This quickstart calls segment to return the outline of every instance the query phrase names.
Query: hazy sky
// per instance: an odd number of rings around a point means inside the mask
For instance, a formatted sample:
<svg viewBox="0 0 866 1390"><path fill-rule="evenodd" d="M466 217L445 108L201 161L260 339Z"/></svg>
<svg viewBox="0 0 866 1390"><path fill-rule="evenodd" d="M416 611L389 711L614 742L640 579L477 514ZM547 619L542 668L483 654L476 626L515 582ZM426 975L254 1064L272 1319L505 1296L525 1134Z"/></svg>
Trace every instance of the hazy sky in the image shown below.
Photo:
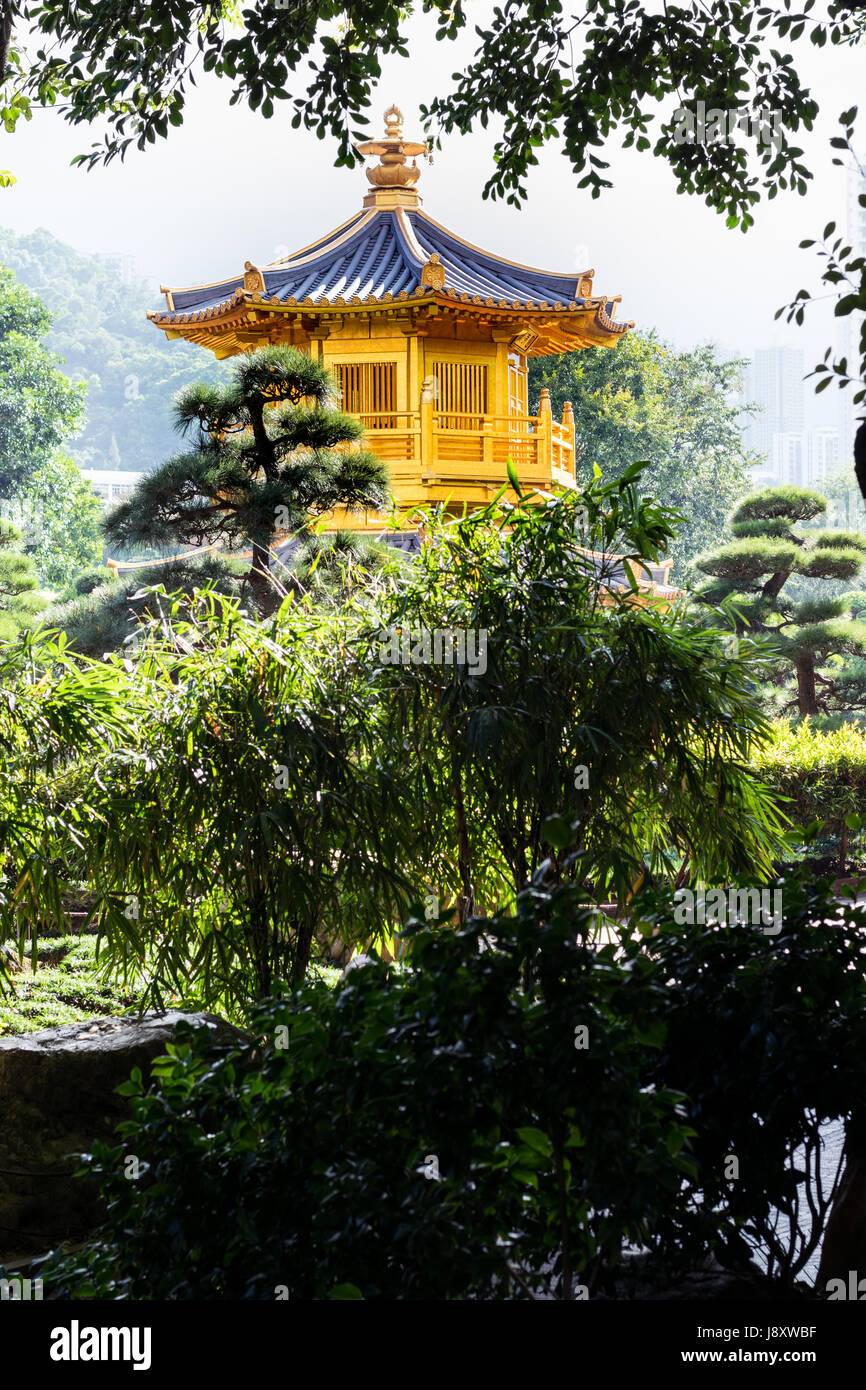
<svg viewBox="0 0 866 1390"><path fill-rule="evenodd" d="M622 294L619 316L656 329L682 347L710 338L739 352L783 342L804 349L810 362L831 340L835 329L827 313L802 329L774 323L774 312L802 286L820 288L814 255L797 247L800 238L819 234L826 220L843 216L842 172L831 165L827 142L841 110L863 98L866 49L819 50L800 44L804 72L825 109L823 121L803 142L816 176L807 196L784 195L758 209L757 226L746 235L726 229L723 218L696 199L676 195L674 178L664 161L611 147L609 155L615 188L595 201L579 189L565 159L554 144L545 149L531 178L529 203L520 211L480 198L493 140L488 133L449 138L431 168L424 162L419 188L428 212L466 237L503 255L555 270L596 268L596 292ZM141 273L174 286L204 282L237 273L247 258L259 264L304 245L354 213L367 187L363 172L333 168L334 145L290 128L288 102L269 120L228 103L229 84L206 79L188 106L185 125L147 151L93 172L69 168L71 156L88 148L101 132L67 126L55 112L43 112L3 143L0 165L13 169L19 183L0 194L0 223L21 233L42 226L84 252L126 250L135 256ZM431 21L421 18L411 24L411 58L387 61L374 110L377 135L382 111L394 100L404 111L406 134L416 135L418 103L445 89L458 62L474 47L471 36L455 44L435 43Z"/></svg>

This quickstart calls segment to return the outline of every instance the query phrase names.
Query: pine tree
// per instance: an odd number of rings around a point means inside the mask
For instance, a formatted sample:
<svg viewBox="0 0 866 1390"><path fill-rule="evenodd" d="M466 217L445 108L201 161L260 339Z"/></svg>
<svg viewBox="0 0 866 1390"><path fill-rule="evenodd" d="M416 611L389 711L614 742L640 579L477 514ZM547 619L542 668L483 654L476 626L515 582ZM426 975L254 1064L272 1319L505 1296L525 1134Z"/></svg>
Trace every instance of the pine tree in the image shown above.
<svg viewBox="0 0 866 1390"><path fill-rule="evenodd" d="M0 640L13 639L24 627L36 625L37 614L46 608L51 599L39 589L39 577L32 559L15 547L23 544L24 536L0 516Z"/></svg>
<svg viewBox="0 0 866 1390"><path fill-rule="evenodd" d="M805 598L798 601L782 592L793 576L822 580L849 581L858 576L866 558L866 536L834 530L800 534L794 529L798 523L810 521L826 512L827 500L814 491L789 486L769 488L746 497L731 515L731 530L735 539L716 551L697 560L697 567L712 580L697 591L696 598L713 606L732 599L738 615L738 631L772 636L782 657L793 666L797 681L796 705L803 716L820 712L816 683L833 689L833 684L816 671L816 665L834 653L866 654L866 623L849 617L850 597Z"/></svg>
<svg viewBox="0 0 866 1390"><path fill-rule="evenodd" d="M386 502L386 472L374 454L355 446L364 432L359 420L335 408L336 386L327 369L293 348L272 346L237 360L228 386L193 385L180 393L174 408L176 428L193 439L193 450L176 455L140 481L131 497L107 517L103 529L110 545L126 548L140 546L162 550L176 544L203 545L222 544L227 551L252 547L251 580L261 586L269 575L271 543L279 530L304 538L309 535L311 520L337 508L352 512L381 508Z"/></svg>

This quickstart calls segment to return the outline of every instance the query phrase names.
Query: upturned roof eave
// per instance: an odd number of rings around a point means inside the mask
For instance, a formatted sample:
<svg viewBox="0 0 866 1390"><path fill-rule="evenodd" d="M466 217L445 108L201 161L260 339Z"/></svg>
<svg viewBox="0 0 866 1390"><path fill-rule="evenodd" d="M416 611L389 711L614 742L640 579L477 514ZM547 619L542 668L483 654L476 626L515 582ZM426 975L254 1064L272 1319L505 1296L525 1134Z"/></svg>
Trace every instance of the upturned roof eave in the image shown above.
<svg viewBox="0 0 866 1390"><path fill-rule="evenodd" d="M147 316L159 329L176 331L200 325L216 327L240 316L258 318L263 311L276 316L362 315L372 313L393 313L395 309L434 305L447 310L484 311L484 315L506 321L517 317L524 323L557 321L557 326L566 331L572 323L577 335L581 334L574 318L579 318L585 331L588 319L595 330L594 336L601 346L606 338L613 343L635 326L633 321L616 321L611 312L619 297L594 296L590 299L568 301L508 301L469 295L446 286L441 291L419 285L414 291L361 298L357 296L295 300L291 295L284 300L255 291L239 291L220 303L199 311L149 311Z"/></svg>

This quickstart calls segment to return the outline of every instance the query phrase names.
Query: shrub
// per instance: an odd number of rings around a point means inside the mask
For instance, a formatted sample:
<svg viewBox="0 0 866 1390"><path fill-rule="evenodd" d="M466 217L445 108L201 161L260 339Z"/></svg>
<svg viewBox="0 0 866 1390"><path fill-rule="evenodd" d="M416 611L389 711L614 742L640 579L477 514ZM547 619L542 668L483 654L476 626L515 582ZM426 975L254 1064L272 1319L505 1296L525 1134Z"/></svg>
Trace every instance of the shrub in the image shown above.
<svg viewBox="0 0 866 1390"><path fill-rule="evenodd" d="M137 1071L124 1089L133 1109L116 1146L99 1146L92 1164L109 1203L106 1230L89 1248L55 1256L44 1277L57 1296L149 1299L272 1299L284 1288L292 1299L573 1297L573 1281L608 1292L628 1246L648 1249L669 1266L687 1266L709 1249L734 1268L756 1251L787 1289L815 1251L837 1188L820 1175L822 1131L829 1121L851 1122L866 1084L866 910L851 903L843 910L802 872L782 882L783 921L772 936L756 925L677 924L670 893L642 895L615 945L589 941L591 919L573 886L544 890L538 879L518 900L516 915L471 921L457 932L411 922L412 968L397 969L376 961L350 971L334 992L308 984L289 1000L268 1002L253 1016L258 1042L215 1045L208 1031L184 1033L154 1065L150 1090ZM138 1182L124 1176L128 1153L144 1164ZM740 1165L734 1177L725 1168L732 1154Z"/></svg>
<svg viewBox="0 0 866 1390"><path fill-rule="evenodd" d="M76 576L72 583L71 588L75 595L85 595L90 593L95 589L111 583L113 578L112 572L105 565L84 570Z"/></svg>
<svg viewBox="0 0 866 1390"><path fill-rule="evenodd" d="M662 1087L643 1086L647 1056L663 1041L663 978L645 954L624 972L610 946L597 951L583 941L588 923L572 888L549 897L536 891L522 895L517 917L472 922L459 932L416 929L412 969L398 973L378 962L352 970L333 994L307 985L289 1002L266 1005L255 1021L265 1045L215 1049L206 1032L183 1037L154 1068L155 1086L148 1092L139 1073L126 1088L134 1111L118 1148L97 1148L96 1167L109 1201L105 1243L65 1258L45 1276L62 1295L164 1299L273 1298L280 1285L294 1298L498 1298L546 1287L571 1298L573 1276L590 1287L619 1261L625 1242L642 1243L691 1171L679 1098ZM122 1175L127 1150L147 1165L135 1184ZM579 1047L578 1027L588 1029L588 1048Z"/></svg>
<svg viewBox="0 0 866 1390"><path fill-rule="evenodd" d="M816 821L827 821L839 835L840 845L839 873L844 873L847 856L848 825L845 818L858 815L866 802L866 731L858 724L846 722L833 729L818 729L807 719L793 726L782 720L775 724L772 742L755 751L754 765L757 773L787 801L785 808L799 826L806 827Z"/></svg>
<svg viewBox="0 0 866 1390"><path fill-rule="evenodd" d="M164 564L125 573L121 579L113 579L109 570L86 572L75 581L85 583L78 596L51 608L45 616L46 623L65 632L69 648L82 655L99 659L107 652L119 650L136 631L140 620L155 611L155 599L141 591L161 585L168 593L189 595L210 585L219 593L239 597L243 587L242 567L217 556L207 556L196 560L168 561ZM89 581L97 574L103 577L97 586Z"/></svg>
<svg viewBox="0 0 866 1390"><path fill-rule="evenodd" d="M790 1286L817 1250L839 1183L822 1166L826 1126L841 1120L849 1133L858 1120L866 1081L866 909L834 900L829 883L814 881L800 869L775 885L781 895L781 930L769 935L754 927L671 923L670 899L644 898L637 908L667 982L663 1017L666 1026L663 1046L650 1056L650 1080L688 1094L687 1110L698 1174L694 1187L698 1223L656 1232L662 1248L683 1252L714 1247L724 1263L733 1263L745 1253L759 1253L771 1273ZM728 1156L738 1159L736 1176L725 1170Z"/></svg>

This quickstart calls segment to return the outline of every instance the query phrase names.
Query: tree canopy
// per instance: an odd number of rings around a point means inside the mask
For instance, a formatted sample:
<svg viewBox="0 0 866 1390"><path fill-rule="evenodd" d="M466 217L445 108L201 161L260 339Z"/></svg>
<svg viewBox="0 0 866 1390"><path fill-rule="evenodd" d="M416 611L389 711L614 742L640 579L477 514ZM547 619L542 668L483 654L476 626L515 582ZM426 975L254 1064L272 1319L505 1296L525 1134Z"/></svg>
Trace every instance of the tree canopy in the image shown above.
<svg viewBox="0 0 866 1390"><path fill-rule="evenodd" d="M359 420L335 408L336 385L325 368L294 348L273 346L233 361L230 384L223 388L197 383L179 394L173 413L178 430L192 439L192 450L175 456L141 480L130 500L117 507L106 520L105 533L112 544L165 547L177 543L205 545L221 542L229 549L253 547L252 572L264 573L269 567L269 548L277 531L307 535L310 520L339 507L358 512L383 507L387 497L385 468L369 451L356 447L365 430Z"/></svg>
<svg viewBox="0 0 866 1390"><path fill-rule="evenodd" d="M744 448L739 421L741 407L732 399L740 381L742 362L721 360L712 346L704 345L680 353L652 332L627 334L614 352L599 347L559 357L534 359L530 364L530 394L534 409L541 387L550 389L552 411L559 417L566 399L575 407L575 450L577 477L588 483L597 462L606 477L620 477L632 463L643 461L649 464L643 478L653 492L684 517L668 552L675 557L680 577L691 558L719 541L730 507L749 487L749 467L759 459Z"/></svg>
<svg viewBox="0 0 866 1390"><path fill-rule="evenodd" d="M851 596L807 597L796 602L782 593L793 575L819 580L854 581L866 562L866 537L837 530L801 534L794 529L797 523L812 521L826 512L826 500L814 491L793 487L769 488L746 497L735 510L730 521L734 539L697 562L699 570L713 579L697 595L701 601L713 604L731 600L737 612L739 631L771 636L780 654L793 665L797 678L796 704L801 715L815 715L819 710L815 679L832 690L832 683L816 673L816 662L832 653L866 653L866 623L848 617Z"/></svg>
<svg viewBox="0 0 866 1390"><path fill-rule="evenodd" d="M634 0L593 0L574 15L558 0L508 0L477 28L478 46L472 59L425 111L431 130L468 132L497 118L502 122L486 192L517 202L526 194L525 178L543 142L560 135L574 171L594 196L609 185L602 156L613 139L668 160L682 190L697 193L746 228L759 197L792 186L803 192L809 175L795 137L811 127L819 107L794 58L797 46L853 42L864 32L863 17L841 2L794 9L790 1L720 0L657 7ZM133 146L143 149L181 123L197 71L211 72L231 87L231 97L268 117L289 100L293 123L336 139L339 163L355 163L354 142L367 137L368 111L384 57L407 54L407 22L416 13L432 15L437 41L455 40L473 21L470 6L451 0L328 0L274 5L271 0L251 0L241 14L234 0L179 0L168 9L133 0L119 13L111 0L90 0L72 7L64 0L12 0L15 29L2 117L8 128L32 106L62 100L65 118L78 125L105 119L109 130L81 162L109 161ZM722 141L704 145L677 142L673 121L651 128L673 103L700 100L721 108L769 109L779 118L772 142L754 133L752 144L762 172L752 174L742 147Z"/></svg>
<svg viewBox="0 0 866 1390"><path fill-rule="evenodd" d="M31 487L38 472L51 458L55 451L78 426L83 408L83 392L63 375L55 358L46 350L41 341L50 326L50 316L43 304L18 283L10 271L0 266L0 499L18 498Z"/></svg>
<svg viewBox="0 0 866 1390"><path fill-rule="evenodd" d="M100 504L70 459L59 451L63 442L81 426L85 388L70 382L43 341L50 327L50 316L44 304L17 281L10 271L0 265L0 504L9 521L21 531L21 549L33 558L44 584L64 584L80 567L102 560L102 545L98 524Z"/></svg>
<svg viewBox="0 0 866 1390"><path fill-rule="evenodd" d="M188 343L171 344L146 320L147 287L142 283L125 283L96 258L82 255L44 229L20 235L0 227L0 260L48 309L52 320L44 342L61 360L64 374L86 388L86 413L75 436L63 441L73 461L83 468L147 471L173 449L175 442L170 411L172 399L192 378L214 384L228 380L228 364L217 362L207 350Z"/></svg>

